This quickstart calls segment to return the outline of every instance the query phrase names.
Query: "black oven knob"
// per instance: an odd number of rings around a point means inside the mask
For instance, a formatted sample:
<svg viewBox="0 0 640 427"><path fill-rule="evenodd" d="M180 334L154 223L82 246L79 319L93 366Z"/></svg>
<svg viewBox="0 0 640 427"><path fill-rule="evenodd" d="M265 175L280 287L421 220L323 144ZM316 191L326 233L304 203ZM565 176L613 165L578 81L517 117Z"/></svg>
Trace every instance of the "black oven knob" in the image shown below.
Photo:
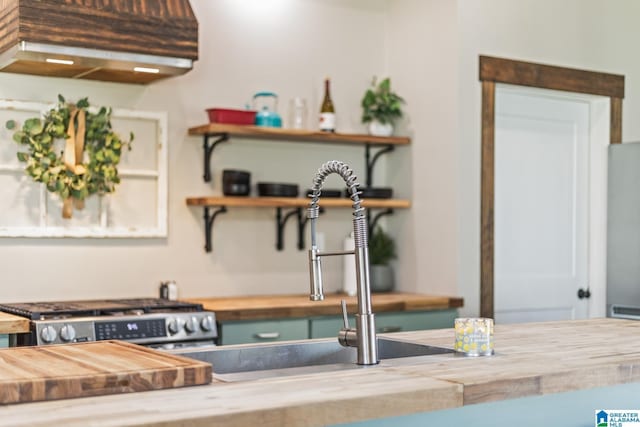
<svg viewBox="0 0 640 427"><path fill-rule="evenodd" d="M72 342L75 338L76 337L76 333L75 328L71 325L65 325L61 328L60 333L60 337L63 341L68 342Z"/></svg>
<svg viewBox="0 0 640 427"><path fill-rule="evenodd" d="M57 336L56 330L51 326L46 326L41 330L40 335L41 339L46 343L51 343L55 341Z"/></svg>
<svg viewBox="0 0 640 427"><path fill-rule="evenodd" d="M214 329L214 325L213 316L209 315L208 315L201 319L201 329L208 332L213 330Z"/></svg>
<svg viewBox="0 0 640 427"><path fill-rule="evenodd" d="M168 321L168 329L171 334L174 335L180 332L182 328L183 324L183 322L181 319L173 318Z"/></svg>
<svg viewBox="0 0 640 427"><path fill-rule="evenodd" d="M198 326L199 327L198 321L196 317L192 316L187 320L185 324L185 328L188 333L193 333L199 330Z"/></svg>

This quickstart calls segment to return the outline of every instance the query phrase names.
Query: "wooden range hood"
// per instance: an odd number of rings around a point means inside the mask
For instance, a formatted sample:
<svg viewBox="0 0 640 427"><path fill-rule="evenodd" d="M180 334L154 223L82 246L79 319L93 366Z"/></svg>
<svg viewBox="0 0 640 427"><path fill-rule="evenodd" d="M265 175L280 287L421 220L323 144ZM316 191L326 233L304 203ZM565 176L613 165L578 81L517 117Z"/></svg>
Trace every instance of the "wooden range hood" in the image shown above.
<svg viewBox="0 0 640 427"><path fill-rule="evenodd" d="M144 84L190 71L198 57L198 24L188 0L0 0L0 71L36 75Z"/></svg>

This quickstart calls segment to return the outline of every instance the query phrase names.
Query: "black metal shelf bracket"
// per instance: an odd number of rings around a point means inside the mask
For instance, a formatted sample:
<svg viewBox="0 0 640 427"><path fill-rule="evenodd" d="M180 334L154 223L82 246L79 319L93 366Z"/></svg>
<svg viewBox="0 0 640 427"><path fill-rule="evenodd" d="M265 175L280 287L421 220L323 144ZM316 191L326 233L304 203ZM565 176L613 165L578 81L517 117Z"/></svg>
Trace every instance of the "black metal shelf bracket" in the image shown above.
<svg viewBox="0 0 640 427"><path fill-rule="evenodd" d="M276 207L276 230L277 234L276 239L276 247L278 251L282 251L284 248L284 227L289 218L296 214L299 223L301 216L301 212L302 208L295 208L283 215L283 207Z"/></svg>
<svg viewBox="0 0 640 427"><path fill-rule="evenodd" d="M304 213L305 209L301 207L293 209L284 215L282 206L281 207L276 208L276 230L277 234L276 243L276 247L278 251L282 251L284 248L284 227L289 218L295 216L297 220L297 226L298 238L297 247L300 251L305 249L305 229L308 219ZM322 215L325 212L324 208L320 207L318 212Z"/></svg>
<svg viewBox="0 0 640 427"><path fill-rule="evenodd" d="M389 145L385 146L379 149L371 159L371 151L372 149L371 144L366 144L365 149L366 175L366 187L368 188L372 186L373 180L373 170L376 163L379 158L382 154L388 153L394 151L394 145Z"/></svg>
<svg viewBox="0 0 640 427"><path fill-rule="evenodd" d="M212 230L214 221L217 215L228 211L225 205L220 207L212 213L210 211L210 207L205 205L204 210L205 236L205 248L206 252L212 252Z"/></svg>
<svg viewBox="0 0 640 427"><path fill-rule="evenodd" d="M229 133L214 133L212 134L205 134L203 138L204 160L204 173L203 177L205 182L210 182L212 177L211 174L211 156L214 149L218 144L229 140ZM218 138L210 143L210 138Z"/></svg>
<svg viewBox="0 0 640 427"><path fill-rule="evenodd" d="M376 226L381 217L388 215L390 215L394 212L392 208L387 209L377 213L373 216L370 209L367 210L367 216L368 230L369 236L372 236Z"/></svg>

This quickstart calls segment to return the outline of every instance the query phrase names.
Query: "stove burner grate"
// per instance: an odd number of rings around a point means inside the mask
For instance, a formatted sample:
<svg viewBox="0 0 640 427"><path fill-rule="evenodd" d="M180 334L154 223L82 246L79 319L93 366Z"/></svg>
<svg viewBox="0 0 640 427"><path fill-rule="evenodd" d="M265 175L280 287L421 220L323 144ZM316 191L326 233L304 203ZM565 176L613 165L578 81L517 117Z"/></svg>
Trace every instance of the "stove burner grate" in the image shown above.
<svg viewBox="0 0 640 427"><path fill-rule="evenodd" d="M203 305L155 298L135 298L133 299L98 300L74 301L46 302L0 304L0 311L28 318L32 320L50 319L56 317L90 317L107 316L116 314L129 313L143 314L148 313L185 312L194 312L203 311Z"/></svg>

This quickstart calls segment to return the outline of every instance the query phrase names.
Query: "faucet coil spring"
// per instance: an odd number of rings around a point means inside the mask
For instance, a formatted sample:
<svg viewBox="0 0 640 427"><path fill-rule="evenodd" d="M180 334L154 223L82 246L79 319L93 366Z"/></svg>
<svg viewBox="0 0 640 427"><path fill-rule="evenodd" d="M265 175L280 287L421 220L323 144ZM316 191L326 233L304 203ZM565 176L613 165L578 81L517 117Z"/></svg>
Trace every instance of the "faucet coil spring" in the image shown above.
<svg viewBox="0 0 640 427"><path fill-rule="evenodd" d="M333 173L339 174L345 182L351 198L353 202L353 217L364 217L364 209L361 205L361 201L359 197L361 192L358 188L357 178L354 172L346 163L336 160L332 160L322 165L319 169L313 180L310 206L308 209L308 219L318 218L319 213L318 202L320 196L323 183L327 176Z"/></svg>

